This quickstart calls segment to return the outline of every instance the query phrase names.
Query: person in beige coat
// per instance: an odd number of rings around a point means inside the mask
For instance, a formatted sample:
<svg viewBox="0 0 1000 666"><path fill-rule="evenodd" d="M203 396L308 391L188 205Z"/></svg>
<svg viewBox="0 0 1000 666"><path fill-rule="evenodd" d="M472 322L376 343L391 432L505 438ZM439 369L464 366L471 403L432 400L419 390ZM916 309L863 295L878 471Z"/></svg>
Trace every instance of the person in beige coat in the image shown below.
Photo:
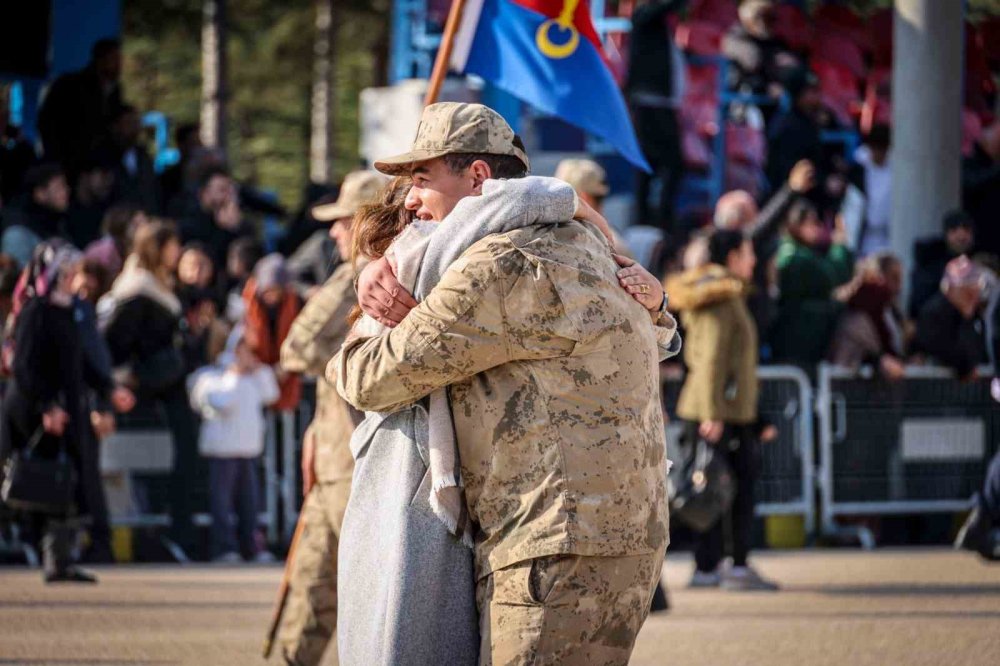
<svg viewBox="0 0 1000 666"><path fill-rule="evenodd" d="M737 490L729 522L724 515L712 528L698 535L695 552L696 568L690 587L723 587L727 589L777 590L777 585L765 579L746 563L754 512L754 487L758 464L758 434L769 440L777 434L773 427L761 428L758 415L758 339L756 327L746 303L747 289L752 280L756 260L751 240L738 231L719 230L709 238L709 263L686 272L668 281L667 290L671 295L673 308L679 309L686 333L683 353L688 372L677 406L677 413L685 422L683 440L690 447L700 436L724 453L737 479ZM723 555L723 527L731 524L732 566L724 570L720 566Z"/></svg>

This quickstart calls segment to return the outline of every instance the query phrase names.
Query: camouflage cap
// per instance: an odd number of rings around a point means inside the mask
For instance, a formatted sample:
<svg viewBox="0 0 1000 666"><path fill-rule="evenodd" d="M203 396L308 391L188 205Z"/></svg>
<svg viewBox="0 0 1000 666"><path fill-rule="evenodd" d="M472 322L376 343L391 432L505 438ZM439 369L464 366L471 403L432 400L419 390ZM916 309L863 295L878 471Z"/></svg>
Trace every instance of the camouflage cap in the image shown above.
<svg viewBox="0 0 1000 666"><path fill-rule="evenodd" d="M353 217L361 206L373 200L379 191L388 182L384 175L368 170L351 172L345 178L341 187L339 195L335 202L317 205L311 209L311 215L317 222L332 222L339 219Z"/></svg>
<svg viewBox="0 0 1000 666"><path fill-rule="evenodd" d="M423 112L411 150L403 154L375 161L374 165L377 170L388 175L400 175L408 173L415 164L454 153L480 153L515 156L526 166L530 168L528 157L522 149L514 145L515 133L506 121L495 111L483 105L452 102L444 102L427 106Z"/></svg>
<svg viewBox="0 0 1000 666"><path fill-rule="evenodd" d="M558 164L555 174L555 178L560 179L568 183L579 192L596 197L603 197L608 194L609 188L606 179L606 171L597 163L588 159L565 159Z"/></svg>

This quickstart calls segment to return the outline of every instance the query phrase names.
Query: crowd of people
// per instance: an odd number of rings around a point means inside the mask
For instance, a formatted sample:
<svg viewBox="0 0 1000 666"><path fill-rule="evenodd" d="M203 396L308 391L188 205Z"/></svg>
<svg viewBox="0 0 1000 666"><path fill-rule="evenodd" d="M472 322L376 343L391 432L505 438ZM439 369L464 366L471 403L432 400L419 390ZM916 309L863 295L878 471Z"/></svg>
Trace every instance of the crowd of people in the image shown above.
<svg viewBox="0 0 1000 666"><path fill-rule="evenodd" d="M347 176L336 195L318 198L278 252L265 255L246 198L219 153L201 146L195 125L177 128L181 162L157 175L141 140L138 111L123 100L118 42L97 42L90 65L53 83L40 112L41 156L3 120L0 171L0 313L5 323L1 452L67 453L79 472L76 512L20 516L42 545L47 581L94 580L75 564L79 515L89 514L87 561L113 560L99 464L100 441L116 429L116 416L149 405L164 414L174 448L169 549L179 561L197 551L190 482L199 454L209 461L210 558L223 562L270 558L257 524L265 410L293 410L302 398L302 374L317 379L317 410L303 440L304 532L293 562L282 643L287 663L317 663L339 625L341 658L390 664L415 653L434 663L472 663L482 650L501 660L543 649L548 661L598 655L613 663L626 660L655 593L668 534L659 363L683 363L688 373L677 409L688 448L710 442L738 479L731 507L698 533L692 587L777 590L749 561L758 444L778 434L759 414L756 369L763 362L795 364L811 373L822 360L850 367L873 365L888 382L902 379L908 362L939 362L967 381L1000 357L1000 251L990 233L1000 167L1000 127L984 131L967 164L966 211L946 215L940 236L918 241L908 290L901 260L889 253L890 134L885 126L871 129L853 160L830 154L818 137L823 108L816 79L768 30L772 2L751 0L725 42L737 87L761 95L786 94L791 105L768 116L770 196L733 188L716 201L710 223L685 229L675 221L672 208L678 185L680 70L634 71L626 88L639 135L655 172L639 185L640 220L666 228L670 249L656 266L642 267L600 213L611 188L605 171L593 160L566 160L553 179L529 179L525 146L498 114L477 104L428 106L412 151ZM680 63L655 2L636 9L634 51L643 63ZM657 178L662 198L654 211L646 202ZM423 584L429 569L441 576L431 593Z"/></svg>
<svg viewBox="0 0 1000 666"><path fill-rule="evenodd" d="M181 161L157 175L142 141L138 111L125 102L120 83L121 49L115 40L96 42L88 67L55 80L39 112L40 154L8 124L6 107L0 115L5 140L0 146L2 196L0 200L0 315L4 322L3 455L16 451L65 452L75 461L80 482L74 515L22 515L27 540L41 542L47 580L89 580L91 575L74 566L70 554L84 544L84 561L113 562L108 512L100 470L100 442L116 430L116 417L141 407L162 414L172 437L174 466L168 498L172 529L164 544L175 559L184 560L200 551L192 522L192 484L199 454L207 460L210 512L213 518L209 557L225 561L271 558L256 520L260 502L259 460L264 444L264 410L294 410L301 398L301 379L279 365L280 349L303 304L325 278L276 253L264 256L255 219L219 152L200 146L197 126L183 125L176 132ZM333 240L319 223L309 252L296 255L302 265L321 262L325 272L333 262ZM88 539L80 542L77 536L81 516L89 517Z"/></svg>

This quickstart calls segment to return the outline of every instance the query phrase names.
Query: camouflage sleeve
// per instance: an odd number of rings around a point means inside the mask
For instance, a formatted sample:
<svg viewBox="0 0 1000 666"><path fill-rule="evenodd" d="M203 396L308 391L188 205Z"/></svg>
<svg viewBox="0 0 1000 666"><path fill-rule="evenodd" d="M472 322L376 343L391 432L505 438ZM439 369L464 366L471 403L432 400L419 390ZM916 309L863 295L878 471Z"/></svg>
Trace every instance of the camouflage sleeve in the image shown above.
<svg viewBox="0 0 1000 666"><path fill-rule="evenodd" d="M364 411L391 411L420 399L435 390L509 361L511 357L503 307L503 286L489 243L479 243L471 248L447 270L441 280L419 306L413 309L400 325L383 336L349 341L327 367L327 378L349 404Z"/></svg>
<svg viewBox="0 0 1000 666"><path fill-rule="evenodd" d="M352 271L350 265L344 264L336 270L334 274L306 304L294 322L282 347L280 360L282 369L291 372L322 376L328 363L343 343L350 328L347 322L348 315L357 301L351 279Z"/></svg>

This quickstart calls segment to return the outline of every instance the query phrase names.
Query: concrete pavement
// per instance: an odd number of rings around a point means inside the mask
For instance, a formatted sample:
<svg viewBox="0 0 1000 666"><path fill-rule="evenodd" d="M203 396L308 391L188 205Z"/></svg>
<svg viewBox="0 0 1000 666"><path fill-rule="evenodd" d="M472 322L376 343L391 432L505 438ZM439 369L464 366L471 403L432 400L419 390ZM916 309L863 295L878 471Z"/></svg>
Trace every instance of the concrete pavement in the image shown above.
<svg viewBox="0 0 1000 666"><path fill-rule="evenodd" d="M755 560L760 569L786 586L779 594L683 590L693 564L686 554L671 555L665 568L673 608L669 614L652 616L640 635L632 663L641 666L784 666L951 665L986 666L1000 662L1000 565L990 567L967 554L925 549L864 552L852 550L761 553ZM98 586L44 586L38 572L17 568L0 568L0 664L102 665L141 664L245 665L262 663L260 648L280 575L280 567L132 566L97 569L102 581Z"/></svg>

